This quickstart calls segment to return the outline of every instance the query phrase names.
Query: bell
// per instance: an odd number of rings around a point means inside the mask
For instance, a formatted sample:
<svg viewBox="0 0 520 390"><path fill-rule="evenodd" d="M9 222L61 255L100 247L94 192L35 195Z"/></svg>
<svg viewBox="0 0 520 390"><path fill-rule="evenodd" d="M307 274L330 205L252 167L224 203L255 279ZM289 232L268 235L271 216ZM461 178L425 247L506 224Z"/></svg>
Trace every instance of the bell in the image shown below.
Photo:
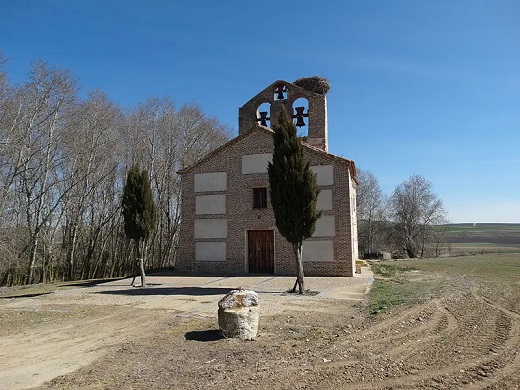
<svg viewBox="0 0 520 390"><path fill-rule="evenodd" d="M298 115L297 120L295 125L298 127L301 127L305 126L305 122L303 116L299 116Z"/></svg>
<svg viewBox="0 0 520 390"><path fill-rule="evenodd" d="M292 116L294 117L292 118L296 118L297 120L295 125L298 127L302 127L306 125L303 118L308 116L308 114L305 114L304 111L305 107L295 107L296 114Z"/></svg>
<svg viewBox="0 0 520 390"><path fill-rule="evenodd" d="M256 120L259 121L262 126L267 127L267 120L271 118L268 118L267 116L267 112L259 112L260 116L261 117Z"/></svg>
<svg viewBox="0 0 520 390"><path fill-rule="evenodd" d="M276 100L283 100L285 99L284 92L286 92L286 89L284 85L278 85L275 90L275 92L277 95Z"/></svg>

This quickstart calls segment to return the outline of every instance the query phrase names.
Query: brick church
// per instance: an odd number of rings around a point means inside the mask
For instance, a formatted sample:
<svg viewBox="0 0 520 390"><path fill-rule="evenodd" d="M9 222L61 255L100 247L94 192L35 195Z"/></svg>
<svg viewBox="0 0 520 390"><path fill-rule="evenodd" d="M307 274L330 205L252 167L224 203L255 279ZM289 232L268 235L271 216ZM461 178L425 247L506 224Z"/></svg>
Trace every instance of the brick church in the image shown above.
<svg viewBox="0 0 520 390"><path fill-rule="evenodd" d="M301 137L304 148L304 154L316 176L320 192L316 208L322 212L313 236L303 242L304 271L307 276L353 276L355 269L355 261L358 257L356 210L356 169L353 161L328 153L327 103L326 94L329 88L322 89L312 86L313 78L296 80L293 84L279 79L260 92L239 109L239 135L192 165L180 171L182 188L181 233L175 268L184 271L230 274L257 274L296 275L296 267L292 247L277 230L269 196L267 166L273 155L273 132L270 127L270 123L277 123L282 107L291 113L297 126L308 132Z"/></svg>

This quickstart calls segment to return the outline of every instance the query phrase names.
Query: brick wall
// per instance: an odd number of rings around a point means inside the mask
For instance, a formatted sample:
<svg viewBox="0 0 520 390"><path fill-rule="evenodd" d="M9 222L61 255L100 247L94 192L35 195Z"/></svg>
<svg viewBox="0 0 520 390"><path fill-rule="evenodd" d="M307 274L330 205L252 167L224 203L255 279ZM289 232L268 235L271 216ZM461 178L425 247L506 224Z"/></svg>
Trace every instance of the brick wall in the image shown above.
<svg viewBox="0 0 520 390"><path fill-rule="evenodd" d="M182 188L181 232L176 265L176 269L189 271L232 274L240 274L247 273L247 230L274 230L275 264L275 273L279 275L294 275L296 271L294 256L291 246L277 231L269 197L267 209L253 209L253 187L268 187L268 173L242 174L242 155L273 153L272 135L268 129L257 126L252 131L244 133L187 171L181 172ZM334 184L326 187L332 189L333 210L323 211L323 215L335 215L335 235L333 242L335 262L306 261L304 265L305 274L309 276L353 276L355 264L353 243L352 222L350 211L351 207L351 191L355 190L352 183L349 161L311 148L305 148L305 156L312 165L333 165L334 175ZM227 219L228 232L227 239L196 239L201 242L225 241L227 246L226 261L195 261L195 250L194 223L195 219ZM225 191L194 193L194 174L227 171L227 187ZM195 215L195 195L226 194L226 214ZM309 240L325 240L331 237L309 238Z"/></svg>
<svg viewBox="0 0 520 390"><path fill-rule="evenodd" d="M308 129L307 137L309 144L326 151L328 150L327 135L328 131L327 118L327 105L326 96L308 90L288 82L282 80L278 80L266 88L251 99L239 109L239 134L249 131L257 123L257 110L260 105L264 103L270 104L270 116L271 124L277 124L282 107L291 115L293 112L293 105L294 101L300 98L305 98L308 102ZM275 100L275 88L281 84L287 89L285 100Z"/></svg>

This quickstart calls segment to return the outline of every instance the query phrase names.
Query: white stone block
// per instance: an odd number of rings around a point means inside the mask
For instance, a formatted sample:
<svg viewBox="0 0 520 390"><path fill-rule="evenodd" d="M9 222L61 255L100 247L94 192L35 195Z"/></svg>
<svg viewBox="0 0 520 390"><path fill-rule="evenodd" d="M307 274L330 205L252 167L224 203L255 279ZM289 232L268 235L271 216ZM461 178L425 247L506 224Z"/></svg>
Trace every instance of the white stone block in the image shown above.
<svg viewBox="0 0 520 390"><path fill-rule="evenodd" d="M195 261L226 261L226 242L195 242Z"/></svg>
<svg viewBox="0 0 520 390"><path fill-rule="evenodd" d="M322 189L319 194L317 201L317 210L332 210L332 190L330 189Z"/></svg>
<svg viewBox="0 0 520 390"><path fill-rule="evenodd" d="M317 184L319 186L324 186L333 185L334 183L334 172L333 165L322 165L318 166L312 166L310 167L312 171L316 174Z"/></svg>
<svg viewBox="0 0 520 390"><path fill-rule="evenodd" d="M302 251L303 261L314 261L325 262L334 261L334 257L333 242L331 239L326 241L304 241Z"/></svg>
<svg viewBox="0 0 520 390"><path fill-rule="evenodd" d="M194 226L194 234L195 238L227 238L227 219L196 219Z"/></svg>
<svg viewBox="0 0 520 390"><path fill-rule="evenodd" d="M335 237L335 217L332 215L324 215L318 219L316 223L316 228L314 233L312 237Z"/></svg>
<svg viewBox="0 0 520 390"><path fill-rule="evenodd" d="M196 215L209 214L226 214L226 195L220 194L218 195L200 195L196 196L196 202L195 211Z"/></svg>
<svg viewBox="0 0 520 390"><path fill-rule="evenodd" d="M265 173L267 173L268 162L272 162L273 156L271 152L267 154L260 154L246 155L242 156L242 174Z"/></svg>
<svg viewBox="0 0 520 390"><path fill-rule="evenodd" d="M194 188L195 192L202 192L225 191L227 188L227 172L217 172L213 173L194 174Z"/></svg>

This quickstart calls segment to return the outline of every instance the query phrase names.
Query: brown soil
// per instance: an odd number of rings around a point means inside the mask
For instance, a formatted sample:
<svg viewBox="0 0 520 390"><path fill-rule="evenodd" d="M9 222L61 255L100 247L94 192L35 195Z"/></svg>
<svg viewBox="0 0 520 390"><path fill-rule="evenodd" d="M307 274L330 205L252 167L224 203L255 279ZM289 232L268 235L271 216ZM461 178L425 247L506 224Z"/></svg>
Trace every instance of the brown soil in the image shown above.
<svg viewBox="0 0 520 390"><path fill-rule="evenodd" d="M468 277L453 277L427 274L439 287L433 300L412 302L383 314L371 315L365 303L309 297L298 298L298 307L287 304L279 313L261 317L260 334L256 341L245 342L220 338L213 318L157 308L139 308L127 305L62 303L21 310L13 306L0 310L0 383L4 381L2 388L23 389L48 380L40 389L520 389L520 315L518 311L518 288L501 291L500 301L491 300L488 287ZM306 299L310 300L307 308L300 305ZM34 373L42 373L44 378L34 378Z"/></svg>

